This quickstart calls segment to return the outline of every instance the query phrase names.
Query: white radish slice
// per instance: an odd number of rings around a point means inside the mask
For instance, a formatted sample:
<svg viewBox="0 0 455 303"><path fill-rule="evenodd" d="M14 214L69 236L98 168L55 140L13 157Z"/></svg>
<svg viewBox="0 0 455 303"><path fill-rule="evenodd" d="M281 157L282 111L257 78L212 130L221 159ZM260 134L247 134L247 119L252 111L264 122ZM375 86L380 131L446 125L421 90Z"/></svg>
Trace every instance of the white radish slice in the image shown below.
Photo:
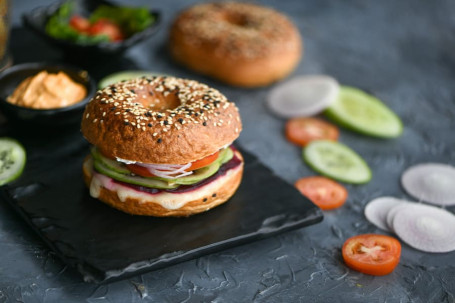
<svg viewBox="0 0 455 303"><path fill-rule="evenodd" d="M413 166L407 169L403 174L401 180L402 185L405 190L416 199L439 205L455 205L455 167L449 165L434 163L426 163Z"/></svg>
<svg viewBox="0 0 455 303"><path fill-rule="evenodd" d="M425 252L442 253L455 250L455 215L443 209L432 206L420 204L409 204L404 207L400 207L399 211L395 215L393 221L393 228L396 234L406 243L415 248Z"/></svg>
<svg viewBox="0 0 455 303"><path fill-rule="evenodd" d="M369 202L366 206L364 210L365 217L367 218L369 222L373 224L379 228L388 231L392 231L387 223L387 216L390 210L394 207L401 204L406 203L406 201L391 197L385 196L387 197L380 197L373 200Z"/></svg>
<svg viewBox="0 0 455 303"><path fill-rule="evenodd" d="M402 203L391 208L386 215L386 223L388 227L389 230L393 232L394 231L393 226L393 221L397 212L402 208L407 206L403 204L405 203ZM413 204L417 205L416 203Z"/></svg>
<svg viewBox="0 0 455 303"><path fill-rule="evenodd" d="M334 78L323 75L315 75L311 76L300 76L279 84L270 91L268 98L268 107L273 113L283 118L302 117L312 116L323 111L337 98L339 91L339 84Z"/></svg>

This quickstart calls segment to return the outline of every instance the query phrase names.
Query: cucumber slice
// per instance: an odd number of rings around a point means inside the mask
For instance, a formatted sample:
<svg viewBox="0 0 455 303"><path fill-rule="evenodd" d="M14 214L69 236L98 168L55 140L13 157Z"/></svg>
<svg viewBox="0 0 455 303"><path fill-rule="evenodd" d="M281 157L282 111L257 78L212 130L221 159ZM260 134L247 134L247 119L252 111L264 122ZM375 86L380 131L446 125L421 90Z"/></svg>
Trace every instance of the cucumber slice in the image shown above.
<svg viewBox="0 0 455 303"><path fill-rule="evenodd" d="M338 98L328 108L325 112L326 116L335 122L345 127L363 134L379 137L388 138L392 138L400 136L403 130L403 126L400 118L383 103L379 99L360 90L352 87L342 86L340 90Z"/></svg>
<svg viewBox="0 0 455 303"><path fill-rule="evenodd" d="M164 75L164 74L143 70L127 70L129 71L124 71L111 74L107 76L100 80L98 84L98 88L101 89L111 84L125 80L127 80L144 76L160 76Z"/></svg>
<svg viewBox="0 0 455 303"><path fill-rule="evenodd" d="M152 178L145 178L137 176L128 175L119 173L110 169L101 163L102 162L95 160L93 165L98 172L116 180L131 184L148 187L152 188L165 189L172 189L177 187L180 185L173 183L173 184L163 181Z"/></svg>
<svg viewBox="0 0 455 303"><path fill-rule="evenodd" d="M338 142L323 140L317 140L312 142L303 149L303 157L306 163L314 170L326 176L346 183L359 184L366 183L371 180L372 174L370 169L366 163L358 154L348 147Z"/></svg>
<svg viewBox="0 0 455 303"><path fill-rule="evenodd" d="M17 141L13 139L2 137L4 138L0 138L0 186L12 181L18 178L21 174L24 168L26 161L26 154L25 150L21 144Z"/></svg>
<svg viewBox="0 0 455 303"><path fill-rule="evenodd" d="M99 152L97 148L93 147L91 150L92 155L95 160L101 162L101 164L107 168L115 172L122 174L126 174L128 175L132 173L127 169L123 163L118 163L120 162L105 157Z"/></svg>

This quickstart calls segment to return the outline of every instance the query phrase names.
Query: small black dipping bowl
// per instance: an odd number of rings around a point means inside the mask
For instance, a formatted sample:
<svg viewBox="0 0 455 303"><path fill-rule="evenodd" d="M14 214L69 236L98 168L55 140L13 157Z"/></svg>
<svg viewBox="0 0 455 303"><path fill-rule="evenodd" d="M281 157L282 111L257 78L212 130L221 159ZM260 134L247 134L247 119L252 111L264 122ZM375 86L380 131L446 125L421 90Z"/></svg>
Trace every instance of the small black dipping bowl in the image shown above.
<svg viewBox="0 0 455 303"><path fill-rule="evenodd" d="M50 5L38 7L27 13L22 16L23 23L51 44L60 48L69 55L84 56L94 56L104 58L101 56L109 55L120 54L130 47L146 39L152 35L157 31L160 20L160 16L159 12L151 10L150 13L154 18L154 22L142 31L136 33L122 41L116 42L105 42L94 44L81 44L70 41L55 38L47 34L45 29L49 18L59 9L61 5L68 1L61 1ZM105 0L74 0L74 12L82 16L87 17L100 5L106 5L114 7L120 6Z"/></svg>
<svg viewBox="0 0 455 303"><path fill-rule="evenodd" d="M0 73L0 110L6 117L9 121L13 122L30 123L46 125L59 125L73 123L81 121L83 112L87 103L96 91L96 84L94 80L90 78L87 71L78 68L63 64L41 63L24 63L9 68ZM7 97L11 95L19 84L28 77L36 75L43 70L53 74L63 70L72 80L85 86L87 90L87 95L82 101L66 107L51 109L33 109L15 105L6 101Z"/></svg>

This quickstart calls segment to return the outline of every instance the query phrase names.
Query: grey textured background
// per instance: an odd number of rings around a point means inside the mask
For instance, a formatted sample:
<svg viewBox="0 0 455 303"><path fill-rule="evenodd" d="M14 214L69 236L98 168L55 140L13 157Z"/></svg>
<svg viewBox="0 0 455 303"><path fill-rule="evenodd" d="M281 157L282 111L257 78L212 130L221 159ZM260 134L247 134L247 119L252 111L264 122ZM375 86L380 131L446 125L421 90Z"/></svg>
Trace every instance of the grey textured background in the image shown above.
<svg viewBox="0 0 455 303"><path fill-rule="evenodd" d="M400 264L392 274L382 277L367 276L350 270L342 264L340 249L345 239L356 234L380 231L366 221L363 215L364 205L373 198L384 195L408 198L399 185L400 173L412 164L428 161L455 164L455 56L455 1L392 1L357 0L353 1L303 0L283 1L257 1L281 10L290 16L298 26L304 39L305 51L303 60L294 74L330 74L343 83L368 90L383 100L402 118L405 128L403 135L396 140L383 140L362 136L343 130L340 140L359 152L373 168L374 178L368 185L348 186L349 200L342 208L325 213L325 220L317 225L214 254L130 279L101 286L83 283L78 275L59 261L4 202L0 202L0 302L285 302L455 302L455 253L431 254L417 251L404 244ZM284 121L271 116L263 104L270 88L248 90L232 88L194 74L175 65L167 57L165 45L169 23L177 12L192 1L136 1L127 3L147 4L163 12L164 21L157 35L127 52L119 64L129 69L142 68L201 80L219 89L239 106L245 128L238 142L292 184L299 177L315 174L301 161L299 149L286 142L282 134ZM13 4L13 25L12 48L15 61L63 61L63 55L26 31L20 29L20 14L38 5L52 2L15 0ZM101 67L95 77L101 77L110 67L108 63L99 63Z"/></svg>

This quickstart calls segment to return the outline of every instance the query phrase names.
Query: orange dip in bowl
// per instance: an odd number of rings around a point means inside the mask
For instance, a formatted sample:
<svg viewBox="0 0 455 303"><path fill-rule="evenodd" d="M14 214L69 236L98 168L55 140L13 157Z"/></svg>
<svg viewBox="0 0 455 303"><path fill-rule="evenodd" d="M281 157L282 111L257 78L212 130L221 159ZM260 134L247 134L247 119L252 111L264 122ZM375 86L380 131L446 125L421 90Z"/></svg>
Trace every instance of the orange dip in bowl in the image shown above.
<svg viewBox="0 0 455 303"><path fill-rule="evenodd" d="M12 95L8 96L7 101L13 104L24 107L38 109L50 109L66 107L79 102L83 100L87 94L86 88L82 85L74 81L64 72L59 72L56 74L45 71L42 71L34 76L26 78L14 91Z"/></svg>

